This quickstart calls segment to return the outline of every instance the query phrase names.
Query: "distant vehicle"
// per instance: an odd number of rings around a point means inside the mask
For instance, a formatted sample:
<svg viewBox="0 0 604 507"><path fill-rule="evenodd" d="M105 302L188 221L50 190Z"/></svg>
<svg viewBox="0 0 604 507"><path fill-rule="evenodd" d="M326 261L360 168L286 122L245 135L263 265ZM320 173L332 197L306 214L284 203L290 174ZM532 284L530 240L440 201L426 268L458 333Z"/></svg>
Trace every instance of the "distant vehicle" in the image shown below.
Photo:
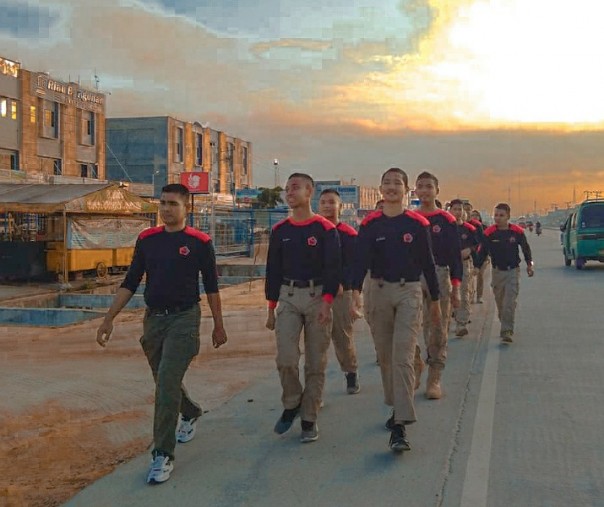
<svg viewBox="0 0 604 507"><path fill-rule="evenodd" d="M526 217L522 216L521 215L518 219L517 224L524 229L525 228L527 227Z"/></svg>
<svg viewBox="0 0 604 507"><path fill-rule="evenodd" d="M604 200L587 200L580 205L576 212L572 213L561 227L564 261L566 266L570 266L574 259L576 269L581 270L589 260L604 262Z"/></svg>

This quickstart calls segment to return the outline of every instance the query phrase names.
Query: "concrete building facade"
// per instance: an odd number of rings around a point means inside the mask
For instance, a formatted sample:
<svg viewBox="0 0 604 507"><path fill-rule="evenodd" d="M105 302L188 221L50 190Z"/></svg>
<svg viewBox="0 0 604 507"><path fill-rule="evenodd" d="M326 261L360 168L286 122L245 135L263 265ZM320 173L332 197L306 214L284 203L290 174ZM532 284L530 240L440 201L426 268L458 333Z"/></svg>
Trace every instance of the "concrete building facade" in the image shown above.
<svg viewBox="0 0 604 507"><path fill-rule="evenodd" d="M162 186L180 181L180 174L184 172L210 172L213 176L213 189L215 193L232 195L236 189L252 187L252 144L248 142L202 125L198 122L189 122L166 116L156 117L112 118L107 119L107 144L106 163L108 179L127 182L151 184L153 188L153 196L158 197Z"/></svg>
<svg viewBox="0 0 604 507"><path fill-rule="evenodd" d="M96 181L105 179L105 95L82 87L76 83L55 80L46 73L32 72L21 68L18 63L0 57L0 170L5 179L25 179L43 182Z"/></svg>

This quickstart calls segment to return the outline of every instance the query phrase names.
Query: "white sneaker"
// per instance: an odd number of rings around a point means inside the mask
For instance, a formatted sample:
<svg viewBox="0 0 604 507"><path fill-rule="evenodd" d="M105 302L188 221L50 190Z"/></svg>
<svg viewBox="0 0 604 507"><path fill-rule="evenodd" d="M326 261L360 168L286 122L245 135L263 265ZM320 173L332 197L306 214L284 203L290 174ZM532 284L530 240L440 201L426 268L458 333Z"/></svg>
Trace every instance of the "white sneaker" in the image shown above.
<svg viewBox="0 0 604 507"><path fill-rule="evenodd" d="M174 468L172 460L167 456L162 455L158 455L153 459L152 464L147 477L147 484L157 484L162 483L168 480L173 469Z"/></svg>
<svg viewBox="0 0 604 507"><path fill-rule="evenodd" d="M185 443L190 441L194 438L196 431L196 423L198 418L187 420L181 418L179 426L176 434L176 438L177 442L181 443Z"/></svg>

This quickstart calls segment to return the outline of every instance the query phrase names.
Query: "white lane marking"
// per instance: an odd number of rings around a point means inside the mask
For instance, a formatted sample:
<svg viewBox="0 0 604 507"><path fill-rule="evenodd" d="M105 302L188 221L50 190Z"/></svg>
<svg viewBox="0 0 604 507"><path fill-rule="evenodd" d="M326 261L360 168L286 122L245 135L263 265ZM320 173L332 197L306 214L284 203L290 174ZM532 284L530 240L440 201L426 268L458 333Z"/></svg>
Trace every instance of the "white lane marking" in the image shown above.
<svg viewBox="0 0 604 507"><path fill-rule="evenodd" d="M473 430L473 434L462 493L460 507L486 507L488 498L489 469L490 463L495 406L496 391L500 349L499 333L495 330L500 326L495 314L491 328L486 358Z"/></svg>

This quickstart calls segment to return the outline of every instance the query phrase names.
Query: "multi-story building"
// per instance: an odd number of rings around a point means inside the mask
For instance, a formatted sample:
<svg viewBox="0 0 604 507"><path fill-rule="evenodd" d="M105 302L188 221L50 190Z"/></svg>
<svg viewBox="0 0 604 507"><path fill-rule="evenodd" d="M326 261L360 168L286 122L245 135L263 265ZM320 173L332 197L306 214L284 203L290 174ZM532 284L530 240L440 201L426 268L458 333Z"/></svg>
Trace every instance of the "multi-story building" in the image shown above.
<svg viewBox="0 0 604 507"><path fill-rule="evenodd" d="M166 116L156 117L112 118L107 119L107 147L106 162L108 179L137 183L143 183L153 186L152 195L158 197L163 184L180 182L180 174L184 172L207 172L211 174L214 193L232 196L236 189L247 188L252 185L252 144L196 122L189 122Z"/></svg>
<svg viewBox="0 0 604 507"><path fill-rule="evenodd" d="M25 70L16 62L0 58L0 175L3 179L30 180L46 182L105 180L105 94L85 88L76 83L59 81L44 73Z"/></svg>

